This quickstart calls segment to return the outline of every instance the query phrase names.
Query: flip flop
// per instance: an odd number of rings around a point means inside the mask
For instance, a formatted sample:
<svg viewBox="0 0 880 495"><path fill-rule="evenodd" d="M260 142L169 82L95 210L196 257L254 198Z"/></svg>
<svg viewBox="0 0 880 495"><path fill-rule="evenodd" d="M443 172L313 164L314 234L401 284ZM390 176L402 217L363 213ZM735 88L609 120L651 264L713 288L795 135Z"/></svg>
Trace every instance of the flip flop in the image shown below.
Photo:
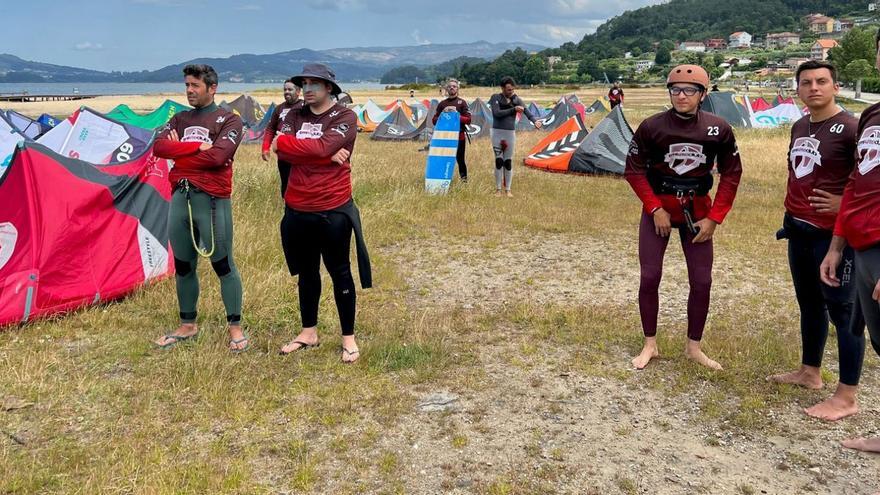
<svg viewBox="0 0 880 495"><path fill-rule="evenodd" d="M230 344L237 345L243 342L247 342L246 346L242 348L230 349L231 353L238 354L244 352L250 348L250 339L247 333L242 332L243 336L239 339L230 339Z"/></svg>
<svg viewBox="0 0 880 495"><path fill-rule="evenodd" d="M314 344L310 344L300 341L293 341L292 344L298 344L301 346L288 352L284 352L283 350L279 351L279 354L283 356L291 354L298 351L305 350L312 347L316 348L320 346L320 341Z"/></svg>
<svg viewBox="0 0 880 495"><path fill-rule="evenodd" d="M350 351L344 347L342 347L343 355L347 354L350 356L359 355L359 350ZM349 361L342 360L344 364L351 364L355 363L358 359L357 357L356 359Z"/></svg>
<svg viewBox="0 0 880 495"><path fill-rule="evenodd" d="M196 333L190 336L185 336L170 334L166 334L164 337L166 341L164 344L154 344L157 348L164 349L169 349L173 347L180 342L184 342L191 339L195 339L199 334L197 331Z"/></svg>

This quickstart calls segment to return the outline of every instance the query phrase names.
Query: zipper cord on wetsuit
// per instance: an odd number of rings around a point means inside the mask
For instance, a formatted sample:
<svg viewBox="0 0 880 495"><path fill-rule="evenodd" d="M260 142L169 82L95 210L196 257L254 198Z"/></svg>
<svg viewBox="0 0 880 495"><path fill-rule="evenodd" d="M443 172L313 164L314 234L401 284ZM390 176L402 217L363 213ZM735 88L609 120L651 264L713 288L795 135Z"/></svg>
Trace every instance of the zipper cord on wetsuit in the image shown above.
<svg viewBox="0 0 880 495"><path fill-rule="evenodd" d="M188 179L183 179L178 183L183 189L186 196L192 244L198 255L205 258L209 258L213 256L216 248L214 232L215 211L214 198L211 198L211 247L210 251L206 251L200 248L195 238L193 214L192 210L191 201L190 185Z"/></svg>

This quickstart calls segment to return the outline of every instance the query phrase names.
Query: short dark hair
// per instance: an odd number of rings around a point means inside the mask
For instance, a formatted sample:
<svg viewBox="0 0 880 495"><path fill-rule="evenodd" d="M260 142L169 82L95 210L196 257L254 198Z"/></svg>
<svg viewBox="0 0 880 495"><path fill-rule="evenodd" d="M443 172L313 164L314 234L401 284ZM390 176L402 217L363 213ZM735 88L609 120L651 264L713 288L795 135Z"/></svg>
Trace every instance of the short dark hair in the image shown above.
<svg viewBox="0 0 880 495"><path fill-rule="evenodd" d="M290 83L294 85L296 88L300 88L301 89L299 85L295 82L294 77L290 77L284 81L284 84Z"/></svg>
<svg viewBox="0 0 880 495"><path fill-rule="evenodd" d="M829 70L833 82L837 83L837 69L831 62L816 60L809 60L799 65L796 71L796 80L798 85L800 81L800 76L802 72L809 70L825 69Z"/></svg>
<svg viewBox="0 0 880 495"><path fill-rule="evenodd" d="M503 86L509 85L516 86L516 82L513 78L509 76L504 76L500 81L500 87L505 87Z"/></svg>
<svg viewBox="0 0 880 495"><path fill-rule="evenodd" d="M184 67L183 72L184 76L191 76L201 80L209 87L218 84L218 76L214 68L209 65L203 64L191 64Z"/></svg>

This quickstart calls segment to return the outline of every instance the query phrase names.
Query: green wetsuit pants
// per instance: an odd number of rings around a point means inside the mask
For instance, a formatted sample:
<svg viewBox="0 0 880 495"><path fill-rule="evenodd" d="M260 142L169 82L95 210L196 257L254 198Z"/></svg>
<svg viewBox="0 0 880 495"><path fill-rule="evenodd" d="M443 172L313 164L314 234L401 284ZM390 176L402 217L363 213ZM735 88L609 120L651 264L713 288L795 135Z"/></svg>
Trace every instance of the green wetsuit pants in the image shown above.
<svg viewBox="0 0 880 495"><path fill-rule="evenodd" d="M215 198L204 192L190 187L189 192L189 200L192 210L192 232L186 192L184 188L177 188L172 195L169 217L169 233L175 264L177 293L181 323L195 323L197 316L197 306L199 295L199 285L196 268L199 256L194 245L193 232L196 244L200 244L203 250L210 251L214 247L210 260L213 268L220 280L221 294L229 325L240 325L242 302L242 285L240 275L234 263L232 253L233 231L231 199Z"/></svg>

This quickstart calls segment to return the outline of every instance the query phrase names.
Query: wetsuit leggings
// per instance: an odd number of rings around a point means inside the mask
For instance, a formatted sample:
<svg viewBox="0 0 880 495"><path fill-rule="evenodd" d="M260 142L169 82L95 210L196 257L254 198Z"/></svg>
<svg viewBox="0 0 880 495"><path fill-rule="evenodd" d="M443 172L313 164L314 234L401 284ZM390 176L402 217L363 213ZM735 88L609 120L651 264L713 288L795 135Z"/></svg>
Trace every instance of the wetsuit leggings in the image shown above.
<svg viewBox="0 0 880 495"><path fill-rule="evenodd" d="M299 304L303 328L315 327L318 323L318 313L321 291L320 263L322 259L333 283L334 297L340 320L342 335L354 335L356 304L356 292L350 264L350 247L353 228L350 220L345 214L337 212L302 212L287 208L281 224L282 247L292 273L297 266L299 273L298 283L299 297Z"/></svg>
<svg viewBox="0 0 880 495"><path fill-rule="evenodd" d="M231 199L214 198L205 192L190 188L190 198L196 243L201 244L203 250L210 250L213 243L214 251L210 258L211 266L220 279L221 296L226 310L227 323L235 325L241 324L242 288L241 278L232 256L233 234ZM196 270L199 257L193 244L186 193L181 187L173 193L169 215L169 235L174 257L176 276L176 285L181 323L194 323L197 318L197 308L200 288Z"/></svg>
<svg viewBox="0 0 880 495"><path fill-rule="evenodd" d="M880 276L880 245L855 252L856 276L856 290L857 294L856 305L856 311L863 316L869 332L871 342L875 351L880 356L880 302L873 299L872 295ZM853 327L858 332L863 332L863 326Z"/></svg>
<svg viewBox="0 0 880 495"><path fill-rule="evenodd" d="M802 364L814 367L821 367L824 351L829 329L829 318L834 323L837 335L840 366L840 383L853 386L858 385L864 356L865 342L863 329L854 329L851 325L863 326L862 317L853 313L855 294L854 252L850 247L843 251L843 260L837 272L842 286L834 288L822 283L818 271L830 245L830 231L827 237L813 237L790 234L788 248L788 258L797 299L800 310L800 325L802 341Z"/></svg>
<svg viewBox="0 0 880 495"><path fill-rule="evenodd" d="M510 191L512 179L512 158L514 153L515 139L516 139L514 130L499 129L491 128L491 138L495 160L495 174L496 190L501 190L503 184L508 192Z"/></svg>
<svg viewBox="0 0 880 495"><path fill-rule="evenodd" d="M287 187L290 173L291 166L289 163L278 160L278 168L280 179L280 186L282 200L285 196Z"/></svg>
<svg viewBox="0 0 880 495"><path fill-rule="evenodd" d="M458 164L460 178L466 181L468 172L467 170L467 166L465 162L466 143L466 139L458 140L458 146L456 154L456 160Z"/></svg>
<svg viewBox="0 0 880 495"><path fill-rule="evenodd" d="M643 212L639 233L639 257L641 274L639 293L639 306L643 330L646 337L656 336L659 308L659 288L662 276L663 259L670 237L663 237L656 234L653 217ZM683 227L679 227L679 233L682 247L686 260L690 289L687 308L688 324L687 338L696 341L701 340L708 314L712 279L713 245L711 240L701 243L692 243L693 235Z"/></svg>

